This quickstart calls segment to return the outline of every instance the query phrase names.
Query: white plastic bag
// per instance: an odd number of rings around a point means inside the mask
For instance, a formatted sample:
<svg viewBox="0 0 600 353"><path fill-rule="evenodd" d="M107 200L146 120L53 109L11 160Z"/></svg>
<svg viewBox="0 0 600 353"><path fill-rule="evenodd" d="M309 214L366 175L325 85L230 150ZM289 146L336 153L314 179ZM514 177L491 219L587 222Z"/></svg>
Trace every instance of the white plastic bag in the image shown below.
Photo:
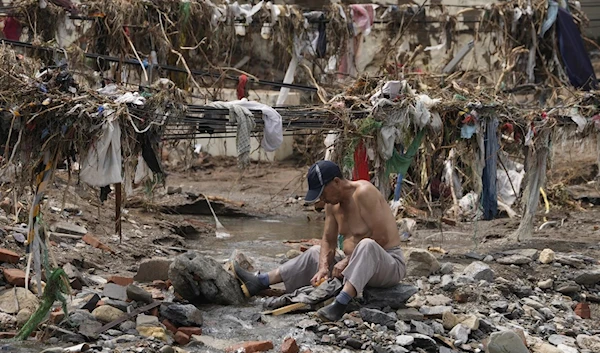
<svg viewBox="0 0 600 353"><path fill-rule="evenodd" d="M102 132L96 143L91 146L82 163L82 168L80 176L82 181L91 186L101 187L112 184L119 183L123 181L121 173L122 167L121 144L121 130L119 124L112 121L106 121L102 127Z"/></svg>

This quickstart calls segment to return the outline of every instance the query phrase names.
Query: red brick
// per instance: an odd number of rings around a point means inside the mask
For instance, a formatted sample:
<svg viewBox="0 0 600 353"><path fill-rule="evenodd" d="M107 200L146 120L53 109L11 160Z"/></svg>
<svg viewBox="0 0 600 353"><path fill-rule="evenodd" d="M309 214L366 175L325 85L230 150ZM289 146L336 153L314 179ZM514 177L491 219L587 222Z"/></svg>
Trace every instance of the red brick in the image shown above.
<svg viewBox="0 0 600 353"><path fill-rule="evenodd" d="M196 335L202 335L202 328L196 327L181 327L177 329L189 336Z"/></svg>
<svg viewBox="0 0 600 353"><path fill-rule="evenodd" d="M108 278L108 282L117 284L121 286L127 286L134 283L134 279L130 277L118 276L111 276Z"/></svg>
<svg viewBox="0 0 600 353"><path fill-rule="evenodd" d="M24 287L25 285L25 272L19 269L3 269L3 273L5 278L9 284L20 287Z"/></svg>
<svg viewBox="0 0 600 353"><path fill-rule="evenodd" d="M246 353L262 352L270 350L274 347L272 341L249 341L245 342L231 346L225 349L228 352L235 352L241 349Z"/></svg>
<svg viewBox="0 0 600 353"><path fill-rule="evenodd" d="M15 264L19 262L20 258L20 256L16 253L10 250L2 248L0 248L0 262L6 263L10 263Z"/></svg>
<svg viewBox="0 0 600 353"><path fill-rule="evenodd" d="M64 311L61 308L60 310L51 312L50 315L50 321L54 324L58 324L64 319L65 315Z"/></svg>
<svg viewBox="0 0 600 353"><path fill-rule="evenodd" d="M299 348L294 338L292 337L287 337L282 344L281 349L282 353L299 353Z"/></svg>
<svg viewBox="0 0 600 353"><path fill-rule="evenodd" d="M157 307L154 308L150 310L150 315L154 316L159 317L159 308Z"/></svg>
<svg viewBox="0 0 600 353"><path fill-rule="evenodd" d="M88 233L84 236L82 238L83 241L89 245L95 248L98 248L104 251L109 251L109 252L114 254L115 253L111 248L99 241L99 240Z"/></svg>
<svg viewBox="0 0 600 353"><path fill-rule="evenodd" d="M162 323L166 328L166 329L174 334L178 331L177 327L173 324L167 319L164 319L162 322Z"/></svg>
<svg viewBox="0 0 600 353"><path fill-rule="evenodd" d="M188 344L190 341L190 336L181 331L177 331L174 337L174 339L178 344L183 346L184 345Z"/></svg>
<svg viewBox="0 0 600 353"><path fill-rule="evenodd" d="M589 306L587 303L580 303L576 305L575 310L574 310L576 315L583 319L589 319L591 318L591 314Z"/></svg>

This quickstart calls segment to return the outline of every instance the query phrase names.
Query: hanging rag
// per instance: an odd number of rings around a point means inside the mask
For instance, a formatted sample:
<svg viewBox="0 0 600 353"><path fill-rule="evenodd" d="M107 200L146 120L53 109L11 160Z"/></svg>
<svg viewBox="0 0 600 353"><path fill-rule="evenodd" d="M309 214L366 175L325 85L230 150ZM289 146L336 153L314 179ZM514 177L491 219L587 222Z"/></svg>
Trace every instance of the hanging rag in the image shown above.
<svg viewBox="0 0 600 353"><path fill-rule="evenodd" d="M326 24L325 16L321 15L319 19L318 28L318 36L316 48L316 54L317 58L324 58L326 57L327 47Z"/></svg>
<svg viewBox="0 0 600 353"><path fill-rule="evenodd" d="M261 145L264 150L268 152L275 151L283 143L283 138L282 117L276 110L269 106L255 101L250 101L246 99L244 99L237 101L232 101L231 103L245 108L251 110L259 110L263 112L264 130L263 138L261 144Z"/></svg>
<svg viewBox="0 0 600 353"><path fill-rule="evenodd" d="M371 31L371 28L374 22L374 16L376 5L368 4L353 4L349 6L351 10L351 14L353 22L355 29L355 34L359 34L362 33L366 35L369 35Z"/></svg>
<svg viewBox="0 0 600 353"><path fill-rule="evenodd" d="M585 49L581 34L570 13L559 7L558 11L556 31L557 33L559 48L566 70L568 76L571 83L574 87L588 91L592 89L596 89L598 85L596 77L588 54Z"/></svg>
<svg viewBox="0 0 600 353"><path fill-rule="evenodd" d="M362 140L361 140L357 146L354 153L354 161L355 165L353 171L353 180L365 180L370 181L368 161L367 150Z"/></svg>
<svg viewBox="0 0 600 353"><path fill-rule="evenodd" d="M497 187L497 158L499 147L497 130L499 125L496 117L488 118L486 122L486 128L484 141L485 147L485 166L483 172L482 182L483 186L482 196L483 216L484 220L491 220L495 218L498 212Z"/></svg>
<svg viewBox="0 0 600 353"><path fill-rule="evenodd" d="M246 97L246 86L248 79L248 77L244 74L243 74L239 76L237 90L237 96L238 100L240 100Z"/></svg>
<svg viewBox="0 0 600 353"><path fill-rule="evenodd" d="M250 135L256 124L252 113L249 109L237 104L232 103L234 102L210 102L207 106L219 109L229 109L229 122L237 124L237 150L239 163L242 168L248 165L250 161Z"/></svg>
<svg viewBox="0 0 600 353"><path fill-rule="evenodd" d="M122 179L121 132L119 122L107 121L102 125L102 134L95 143L91 146L82 162L80 177L82 181L91 186L101 187L106 186L111 184L122 183Z"/></svg>
<svg viewBox="0 0 600 353"><path fill-rule="evenodd" d="M548 10L547 14L546 19L543 24L540 33L540 37L543 38L545 34L552 26L556 21L557 18L559 5L556 1L549 1L548 6Z"/></svg>
<svg viewBox="0 0 600 353"><path fill-rule="evenodd" d="M158 174L164 174L160 160L157 156L158 154L153 146L158 146L158 142L160 141L160 137L156 134L149 131L143 134L138 134L138 141L141 139L142 156L145 162L152 172Z"/></svg>
<svg viewBox="0 0 600 353"><path fill-rule="evenodd" d="M417 153L420 146L423 138L425 134L425 129L421 129L414 138L407 150L403 155L399 153L394 149L392 158L386 161L386 176L394 172L405 176L414 158Z"/></svg>
<svg viewBox="0 0 600 353"><path fill-rule="evenodd" d="M15 41L19 41L21 36L22 31L22 27L19 21L13 17L7 17L4 21L4 26L3 33L6 39Z"/></svg>

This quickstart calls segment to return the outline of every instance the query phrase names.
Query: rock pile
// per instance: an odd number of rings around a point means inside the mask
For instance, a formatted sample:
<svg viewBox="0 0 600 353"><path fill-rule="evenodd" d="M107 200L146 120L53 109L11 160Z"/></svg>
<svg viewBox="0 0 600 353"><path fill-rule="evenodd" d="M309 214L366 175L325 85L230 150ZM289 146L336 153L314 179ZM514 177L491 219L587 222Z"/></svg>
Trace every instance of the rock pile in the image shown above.
<svg viewBox="0 0 600 353"><path fill-rule="evenodd" d="M308 328L318 336L321 344L338 346L342 348L373 351L379 353L422 352L439 352L448 353L461 351L499 353L553 353L557 352L590 353L600 351L600 332L595 320L589 320L588 301L600 302L600 274L596 259L576 255L556 254L550 249L539 252L533 248L496 254L490 264L475 260L457 272L452 269L459 265L431 263L435 260L419 251L408 251L409 272L415 275L406 279L408 283L398 287L398 293L415 293L409 298L401 295L391 296L386 301L376 300L366 289L365 294L366 307L346 314L342 322L325 324L314 321ZM516 270L530 274L508 280L497 274L505 269ZM553 274L552 278L539 278L534 275L543 269L550 269Z"/></svg>

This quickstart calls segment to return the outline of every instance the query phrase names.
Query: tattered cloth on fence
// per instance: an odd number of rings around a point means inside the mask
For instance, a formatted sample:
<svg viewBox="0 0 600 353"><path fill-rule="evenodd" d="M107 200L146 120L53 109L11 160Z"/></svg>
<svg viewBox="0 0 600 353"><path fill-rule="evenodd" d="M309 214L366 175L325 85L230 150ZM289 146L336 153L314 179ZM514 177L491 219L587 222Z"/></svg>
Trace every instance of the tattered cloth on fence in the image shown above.
<svg viewBox="0 0 600 353"><path fill-rule="evenodd" d="M556 30L558 38L558 42L562 58L565 65L567 74L571 83L574 87L588 91L592 89L596 89L598 85L594 70L587 52L584 46L579 29L575 23L571 14L564 9L559 8L558 13Z"/></svg>
<svg viewBox="0 0 600 353"><path fill-rule="evenodd" d="M108 185L122 182L122 165L121 142L121 129L118 121L108 120L103 123L101 136L98 139L90 148L82 162L82 166L80 176L81 180L90 186L103 187Z"/></svg>
<svg viewBox="0 0 600 353"><path fill-rule="evenodd" d="M236 123L237 127L237 152L240 165L245 166L249 164L250 144L250 134L256 125L253 114L249 109L237 104L230 102L210 102L207 106L219 109L229 109L229 123Z"/></svg>
<svg viewBox="0 0 600 353"><path fill-rule="evenodd" d="M485 220L490 220L495 218L498 212L497 187L497 156L499 148L498 137L498 121L496 117L486 119L485 130L485 165L482 178L483 186L482 198L483 216Z"/></svg>
<svg viewBox="0 0 600 353"><path fill-rule="evenodd" d="M296 303L303 303L311 305L315 305L323 302L339 294L342 288L342 283L339 279L335 278L326 281L317 287L307 286L300 288L291 293L285 294L279 297L268 297L263 304L264 308L275 309Z"/></svg>
<svg viewBox="0 0 600 353"><path fill-rule="evenodd" d="M264 133L261 145L264 150L268 152L275 151L281 145L283 141L282 118L280 114L276 110L269 106L255 101L250 101L246 99L235 101L230 103L242 106L248 109L257 110L261 110L263 114L264 128Z"/></svg>

